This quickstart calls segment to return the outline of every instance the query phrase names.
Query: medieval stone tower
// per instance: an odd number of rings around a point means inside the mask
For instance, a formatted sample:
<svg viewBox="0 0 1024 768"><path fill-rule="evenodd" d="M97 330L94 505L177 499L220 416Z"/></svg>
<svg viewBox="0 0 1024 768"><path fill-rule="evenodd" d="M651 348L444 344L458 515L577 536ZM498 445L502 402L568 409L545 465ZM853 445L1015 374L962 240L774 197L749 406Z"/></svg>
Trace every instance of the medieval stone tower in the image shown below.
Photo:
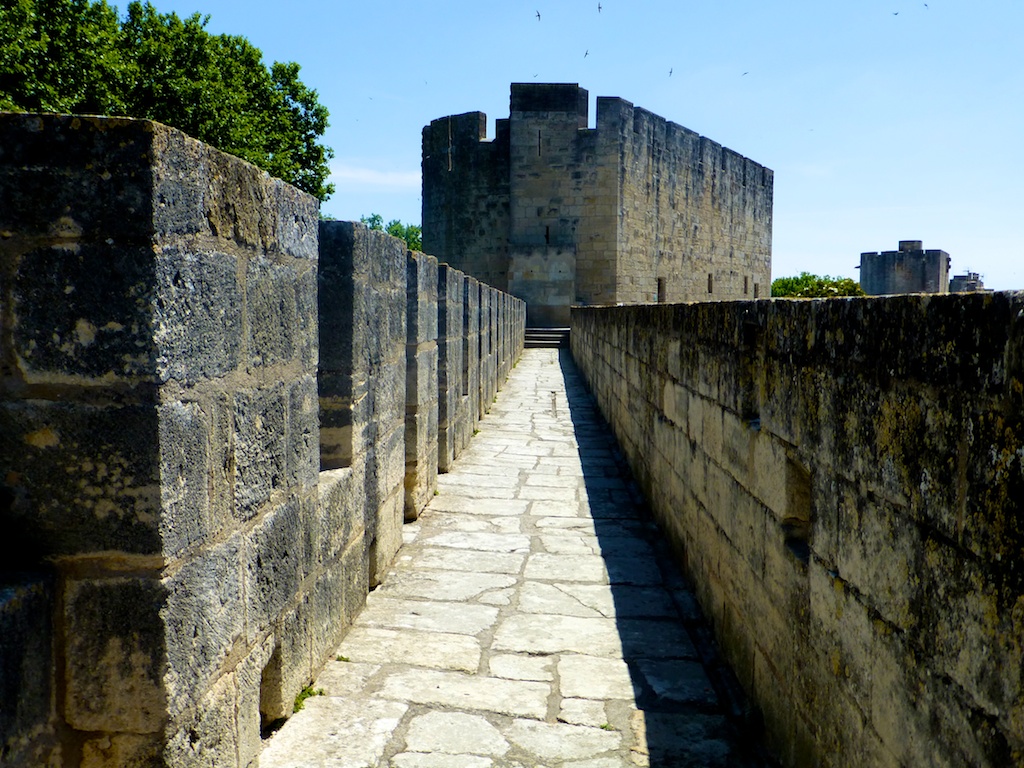
<svg viewBox="0 0 1024 768"><path fill-rule="evenodd" d="M575 84L515 84L511 86L510 118L496 120L496 137L486 139L486 114L473 112L436 119L423 129L423 249L462 270L527 301L531 326L568 326L570 305L741 299L767 295L770 284L773 186L772 171L700 135L619 98L598 97L596 128L588 129L588 92Z"/></svg>

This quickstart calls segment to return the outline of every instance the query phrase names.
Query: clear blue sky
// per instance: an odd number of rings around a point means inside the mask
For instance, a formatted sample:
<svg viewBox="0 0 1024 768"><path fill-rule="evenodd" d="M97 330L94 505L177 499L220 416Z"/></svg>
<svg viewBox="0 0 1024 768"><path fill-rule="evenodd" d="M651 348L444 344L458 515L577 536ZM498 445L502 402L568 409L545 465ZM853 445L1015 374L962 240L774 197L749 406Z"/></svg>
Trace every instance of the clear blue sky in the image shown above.
<svg viewBox="0 0 1024 768"><path fill-rule="evenodd" d="M304 83L316 89L332 116L325 143L334 148L333 179L338 191L323 207L324 213L349 220L372 212L411 223L420 223L420 135L430 119L476 110L487 112L492 136L494 118L508 116L510 82L578 82L594 97L616 95L698 132L775 170L773 276L807 271L855 277L861 251L893 250L901 239L923 240L925 247L950 252L953 272L978 271L992 289L1024 289L1024 0L786 0L544 0L468 1L329 0L152 0L160 11L210 14L209 31L244 35L264 52L266 61L298 61Z"/></svg>

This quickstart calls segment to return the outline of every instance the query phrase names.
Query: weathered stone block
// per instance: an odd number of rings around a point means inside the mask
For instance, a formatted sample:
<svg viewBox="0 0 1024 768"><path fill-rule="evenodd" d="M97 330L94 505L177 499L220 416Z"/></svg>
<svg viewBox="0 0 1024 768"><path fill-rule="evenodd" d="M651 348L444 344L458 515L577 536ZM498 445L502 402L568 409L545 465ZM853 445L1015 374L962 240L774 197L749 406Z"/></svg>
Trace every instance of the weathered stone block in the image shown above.
<svg viewBox="0 0 1024 768"><path fill-rule="evenodd" d="M213 429L209 418L198 403L174 402L159 407L160 475L160 502L163 513L160 523L163 551L172 556L216 533L227 519L218 517L210 505L210 480L215 472L210 454Z"/></svg>
<svg viewBox="0 0 1024 768"><path fill-rule="evenodd" d="M297 594L298 599L295 605L282 613L274 623L274 637L280 662L280 698L287 715L291 714L290 710L293 706L296 695L307 685L312 682L314 673L312 651L313 644L314 610L311 604L311 594L309 589Z"/></svg>
<svg viewBox="0 0 1024 768"><path fill-rule="evenodd" d="M241 362L243 301L242 289L237 280L238 262L233 256L217 253L201 253L175 246L167 246L156 259L157 295L153 335L157 348L157 371L162 381L175 380L188 387L202 380L226 375Z"/></svg>
<svg viewBox="0 0 1024 768"><path fill-rule="evenodd" d="M330 561L341 551L351 545L352 541L364 537L365 498L362 486L364 479L362 472L358 473L350 468L321 472L318 487L318 498L315 512L303 528L308 542L307 548L313 562L320 564Z"/></svg>
<svg viewBox="0 0 1024 768"><path fill-rule="evenodd" d="M317 394L316 379L311 375L306 375L293 382L289 388L288 399L287 432L286 436L287 452L286 458L288 486L303 489L311 489L317 484L319 472L319 402Z"/></svg>
<svg viewBox="0 0 1024 768"><path fill-rule="evenodd" d="M406 360L406 373L405 406L407 410L412 409L436 407L439 395L438 384L438 347L436 341L432 340L415 346L411 345L407 347Z"/></svg>
<svg viewBox="0 0 1024 768"><path fill-rule="evenodd" d="M248 335L247 341L249 353L248 364L253 368L291 361L295 356L297 343L296 339L300 331L297 320L296 271L291 265L276 264L264 257L257 257L249 260L246 266L246 285L245 312Z"/></svg>
<svg viewBox="0 0 1024 768"><path fill-rule="evenodd" d="M399 486L395 492L380 503L374 522L374 535L370 548L368 568L369 572L369 583L371 587L376 586L383 579L402 543L402 532L404 501L404 495Z"/></svg>
<svg viewBox="0 0 1024 768"><path fill-rule="evenodd" d="M10 306L15 322L12 328L13 351L21 374L28 382L107 377L128 381L150 380L154 372L155 347L152 332L151 304L157 291L153 252L144 246L114 247L102 243L76 241L4 256L15 270L10 288Z"/></svg>
<svg viewBox="0 0 1024 768"><path fill-rule="evenodd" d="M158 581L143 577L117 577L101 580L68 580L63 597L64 667L65 691L63 715L73 728L83 731L130 732L136 734L159 733L165 723L167 700L164 682L167 660L165 626L161 617L168 595L166 587Z"/></svg>
<svg viewBox="0 0 1024 768"><path fill-rule="evenodd" d="M257 390L239 390L234 397L235 453L236 478L235 491L236 515L241 519L249 519L269 500L272 492L285 487L286 451L285 445L286 427L285 394L281 385Z"/></svg>
<svg viewBox="0 0 1024 768"><path fill-rule="evenodd" d="M70 236L98 242L110 238L122 243L147 238L150 233L149 213L151 202L145 184L124 184L124 178L149 174L151 159L149 152L153 123L122 118L93 118L73 116L17 114L4 119L0 165L5 181L0 187L0 228L34 237Z"/></svg>
<svg viewBox="0 0 1024 768"><path fill-rule="evenodd" d="M169 764L163 751L163 739L157 735L118 734L88 739L82 744L80 768L119 768L126 766L137 768L144 766L161 767Z"/></svg>
<svg viewBox="0 0 1024 768"><path fill-rule="evenodd" d="M0 679L0 752L14 764L47 764L47 756L56 749L54 656L52 619L54 594L51 579L23 574L16 578L5 578L0 585Z"/></svg>
<svg viewBox="0 0 1024 768"><path fill-rule="evenodd" d="M300 570L305 554L302 550L303 542L298 500L293 497L278 507L266 513L258 524L245 536L241 552L246 601L246 630L250 644L254 642L261 631L270 627L291 599L297 594L300 581Z"/></svg>
<svg viewBox="0 0 1024 768"><path fill-rule="evenodd" d="M311 656L314 661L313 673L317 672L323 661L332 657L354 617L353 613L347 613L346 596L350 577L344 571L344 558L340 557L330 567L324 570L311 587L308 604Z"/></svg>
<svg viewBox="0 0 1024 768"><path fill-rule="evenodd" d="M242 712L235 713L239 701L259 701L258 689L254 696L241 696L235 674L228 674L217 680L168 740L164 753L169 766L187 768L231 768L248 764L239 760L240 741L243 734L248 735L249 742L247 751L251 755L260 748L258 721L253 745L251 732L246 733L239 722ZM110 763L111 768L118 765L135 765L128 763Z"/></svg>
<svg viewBox="0 0 1024 768"><path fill-rule="evenodd" d="M246 596L242 581L242 561L243 537L236 533L225 542L201 551L198 555L186 561L174 575L165 582L167 597L161 616L166 629L167 670L164 679L168 712L174 719L195 703L195 691L206 691L227 665L235 646L243 640L246 627Z"/></svg>
<svg viewBox="0 0 1024 768"><path fill-rule="evenodd" d="M139 553L156 553L161 550L158 439L158 413L151 405L95 405L34 400L0 404L0 431L10 438L0 442L0 462L7 470L7 483L15 499L7 515L8 523L23 531L22 542L37 562L47 555L110 550Z"/></svg>

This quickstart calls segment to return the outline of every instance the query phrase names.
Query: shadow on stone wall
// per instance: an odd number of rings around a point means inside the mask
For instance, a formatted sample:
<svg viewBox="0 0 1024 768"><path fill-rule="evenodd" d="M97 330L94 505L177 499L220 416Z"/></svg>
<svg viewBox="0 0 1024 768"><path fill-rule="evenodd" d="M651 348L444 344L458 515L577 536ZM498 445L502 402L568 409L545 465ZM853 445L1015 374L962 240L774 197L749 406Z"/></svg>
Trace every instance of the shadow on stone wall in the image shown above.
<svg viewBox="0 0 1024 768"><path fill-rule="evenodd" d="M770 746L785 765L974 765L995 768L1024 762L1024 292L817 300L780 300L574 309L572 352L683 570L687 573L736 677L762 710Z"/></svg>
<svg viewBox="0 0 1024 768"><path fill-rule="evenodd" d="M754 768L773 764L762 746L762 729L759 714L752 709L730 669L725 665L688 581L671 560L665 544L631 475L621 451L580 375L569 350L562 349L559 356L584 475L585 489L611 585L618 631L632 680L638 713L633 716L634 735L644 731L651 766L690 765Z"/></svg>

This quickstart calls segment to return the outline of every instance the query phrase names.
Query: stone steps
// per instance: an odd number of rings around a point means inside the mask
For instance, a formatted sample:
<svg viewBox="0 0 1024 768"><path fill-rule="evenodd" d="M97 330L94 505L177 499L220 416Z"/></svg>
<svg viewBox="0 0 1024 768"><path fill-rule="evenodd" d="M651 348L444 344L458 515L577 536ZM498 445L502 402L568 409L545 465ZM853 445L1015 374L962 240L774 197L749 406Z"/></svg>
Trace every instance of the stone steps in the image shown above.
<svg viewBox="0 0 1024 768"><path fill-rule="evenodd" d="M570 328L527 328L525 332L525 348L568 348L569 344Z"/></svg>

